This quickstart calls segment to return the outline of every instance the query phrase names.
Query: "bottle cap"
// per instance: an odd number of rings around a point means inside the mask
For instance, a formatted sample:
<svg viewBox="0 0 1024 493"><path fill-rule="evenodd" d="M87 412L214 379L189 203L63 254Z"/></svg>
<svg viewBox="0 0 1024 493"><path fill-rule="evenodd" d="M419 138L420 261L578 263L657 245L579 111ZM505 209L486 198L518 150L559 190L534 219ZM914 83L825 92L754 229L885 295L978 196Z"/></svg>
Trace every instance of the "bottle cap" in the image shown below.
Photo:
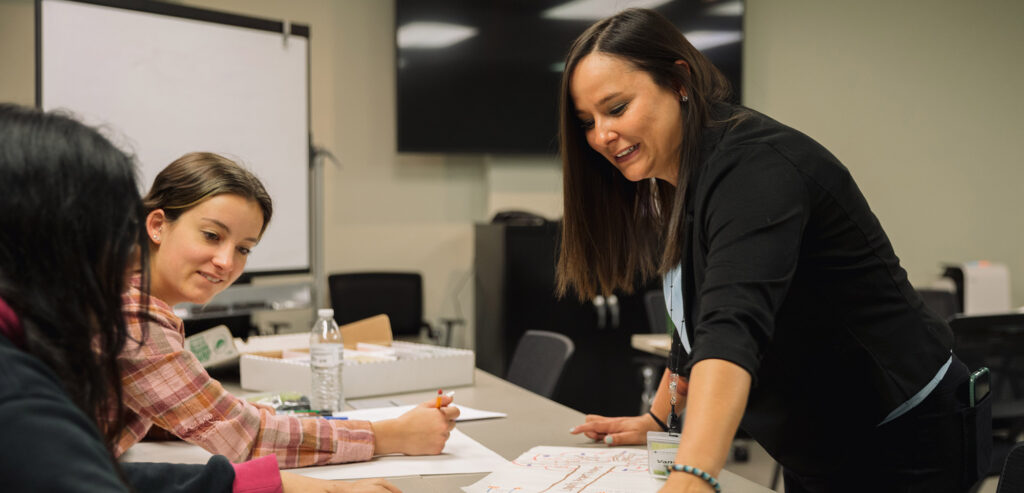
<svg viewBox="0 0 1024 493"><path fill-rule="evenodd" d="M320 310L319 308L317 313L319 318L333 318L334 314L334 310L330 308L321 308Z"/></svg>

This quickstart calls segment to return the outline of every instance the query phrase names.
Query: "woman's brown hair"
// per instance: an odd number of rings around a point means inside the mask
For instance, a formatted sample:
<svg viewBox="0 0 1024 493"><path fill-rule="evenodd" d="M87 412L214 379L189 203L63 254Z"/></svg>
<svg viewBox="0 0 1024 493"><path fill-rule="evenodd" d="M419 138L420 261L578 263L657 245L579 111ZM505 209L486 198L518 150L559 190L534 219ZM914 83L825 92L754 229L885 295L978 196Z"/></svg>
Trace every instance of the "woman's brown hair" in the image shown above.
<svg viewBox="0 0 1024 493"><path fill-rule="evenodd" d="M682 253L680 228L686 187L690 174L700 160L701 138L704 128L712 124L710 110L713 103L730 100L731 92L728 81L714 65L690 43L668 19L653 10L631 8L595 23L574 41L567 56L560 89L560 146L563 165L563 192L564 208L556 291L562 297L572 289L581 300L618 290L630 292L638 280L645 281L679 263ZM631 182L588 145L579 121L570 91L571 76L583 57L595 52L618 57L650 75L657 85L675 91L682 89L689 99L682 104L682 141L677 188L654 179Z"/></svg>
<svg viewBox="0 0 1024 493"><path fill-rule="evenodd" d="M192 152L184 155L165 167L157 176L149 192L143 199L144 208L147 215L154 210L162 209L167 219L172 222L178 219L181 215L205 200L217 195L232 194L256 202L262 211L263 221L260 236L266 230L272 215L272 200L259 179L252 173L237 163L218 154L206 152Z"/></svg>

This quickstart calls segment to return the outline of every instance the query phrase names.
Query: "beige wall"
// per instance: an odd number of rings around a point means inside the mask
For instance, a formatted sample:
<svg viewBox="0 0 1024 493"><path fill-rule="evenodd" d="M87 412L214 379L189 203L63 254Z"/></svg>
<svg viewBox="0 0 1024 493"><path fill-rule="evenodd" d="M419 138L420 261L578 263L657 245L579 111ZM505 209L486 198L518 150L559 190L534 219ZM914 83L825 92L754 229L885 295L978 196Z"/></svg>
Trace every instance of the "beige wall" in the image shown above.
<svg viewBox="0 0 1024 493"><path fill-rule="evenodd" d="M747 4L745 59L746 102L819 140L850 168L889 235L913 282L925 285L941 272L941 263L985 259L1004 262L1011 268L1013 304L1024 305L1024 158L1019 145L1024 139L1024 100L1019 93L1024 86L1024 68L1020 51L1024 44L1024 3L1014 0L966 2L944 0L825 2L750 0Z"/></svg>
<svg viewBox="0 0 1024 493"><path fill-rule="evenodd" d="M35 65L34 56L34 2L30 0L0 0L0 101L30 105L34 104Z"/></svg>
<svg viewBox="0 0 1024 493"><path fill-rule="evenodd" d="M1024 304L1024 220L1016 204L1024 179L1024 167L1016 143L1024 142L1023 108L1019 88L1024 87L1024 64L1019 63L1019 48L1024 45L1024 4L1013 0L968 2L920 0L906 1L811 2L792 0L747 0L745 78L747 104L813 136L834 152L852 171L890 235L914 283L928 284L939 272L941 263L985 258L1009 263L1014 281L1014 304ZM560 176L555 158L396 154L393 49L393 3L385 0L296 1L248 0L190 0L189 5L310 24L312 58L312 130L315 143L332 151L342 163L324 170L325 270L409 269L424 272L427 318L453 317L459 304L463 316L472 320L472 224L503 208L525 208L554 218L560 214ZM0 101L33 102L33 3L29 0L0 0ZM469 333L457 335L457 344L472 345Z"/></svg>

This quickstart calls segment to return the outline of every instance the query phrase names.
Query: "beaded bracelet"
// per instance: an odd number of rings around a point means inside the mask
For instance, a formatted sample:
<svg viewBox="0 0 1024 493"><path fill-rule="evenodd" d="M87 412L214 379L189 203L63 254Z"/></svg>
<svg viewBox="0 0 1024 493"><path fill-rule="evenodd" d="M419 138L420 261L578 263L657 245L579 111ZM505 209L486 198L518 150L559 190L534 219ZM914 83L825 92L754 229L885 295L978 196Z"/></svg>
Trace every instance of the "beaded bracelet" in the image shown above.
<svg viewBox="0 0 1024 493"><path fill-rule="evenodd" d="M721 489L720 485L716 478L696 467L678 464L673 464L670 466L666 466L667 472L677 471L692 474L708 482L713 488L716 493L720 493Z"/></svg>
<svg viewBox="0 0 1024 493"><path fill-rule="evenodd" d="M660 426L663 431L668 431L668 426L661 420L651 411L649 409L648 414L655 420L656 424Z"/></svg>

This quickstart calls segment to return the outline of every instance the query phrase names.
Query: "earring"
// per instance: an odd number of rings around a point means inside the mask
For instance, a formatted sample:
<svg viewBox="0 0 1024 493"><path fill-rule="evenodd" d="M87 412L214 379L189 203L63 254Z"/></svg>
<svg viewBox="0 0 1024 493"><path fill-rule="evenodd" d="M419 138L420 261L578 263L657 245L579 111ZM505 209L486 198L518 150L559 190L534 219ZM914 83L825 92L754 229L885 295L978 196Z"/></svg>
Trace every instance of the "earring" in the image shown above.
<svg viewBox="0 0 1024 493"><path fill-rule="evenodd" d="M686 95L681 95L680 97L680 101L684 103L688 101L688 96Z"/></svg>
<svg viewBox="0 0 1024 493"><path fill-rule="evenodd" d="M159 236L157 235L153 235L153 239L156 241L160 240L159 239Z"/></svg>

